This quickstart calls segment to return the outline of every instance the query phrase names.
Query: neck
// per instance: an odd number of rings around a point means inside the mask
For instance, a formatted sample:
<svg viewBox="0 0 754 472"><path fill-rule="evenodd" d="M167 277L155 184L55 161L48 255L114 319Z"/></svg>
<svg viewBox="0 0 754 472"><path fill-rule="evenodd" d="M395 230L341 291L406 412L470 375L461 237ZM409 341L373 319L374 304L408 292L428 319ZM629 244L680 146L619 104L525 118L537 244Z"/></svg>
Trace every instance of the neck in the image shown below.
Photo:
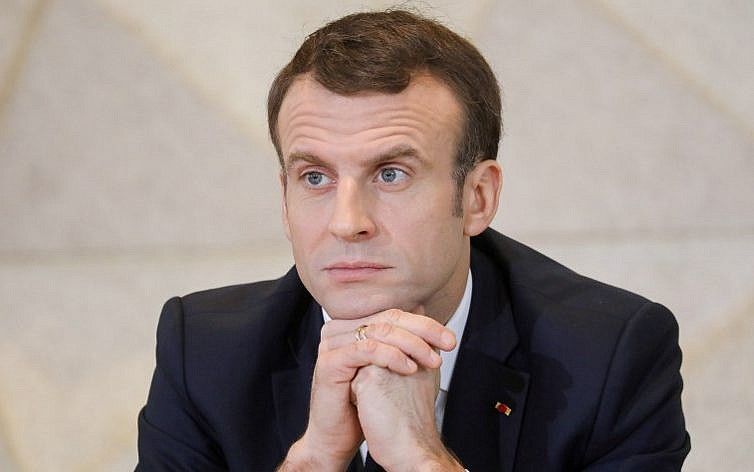
<svg viewBox="0 0 754 472"><path fill-rule="evenodd" d="M411 311L415 313L426 314L442 324L445 325L457 310L465 293L469 270L469 263L463 265L463 269L459 270L454 273L446 286L447 290L443 293L439 294L432 303L417 307L417 311Z"/></svg>

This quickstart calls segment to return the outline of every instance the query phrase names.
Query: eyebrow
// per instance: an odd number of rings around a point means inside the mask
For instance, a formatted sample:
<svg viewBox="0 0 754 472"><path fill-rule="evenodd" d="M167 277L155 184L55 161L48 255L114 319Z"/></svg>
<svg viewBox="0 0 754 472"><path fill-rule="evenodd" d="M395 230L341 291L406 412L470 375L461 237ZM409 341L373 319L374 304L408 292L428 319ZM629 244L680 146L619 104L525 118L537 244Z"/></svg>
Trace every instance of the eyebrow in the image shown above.
<svg viewBox="0 0 754 472"><path fill-rule="evenodd" d="M367 159L363 164L367 167L376 167L383 163L391 161L400 158L408 157L423 162L424 160L419 153L414 147L407 145L397 145L373 157ZM292 152L288 157L285 169L286 174L298 161L303 161L325 167L329 165L325 160L318 156L307 152Z"/></svg>

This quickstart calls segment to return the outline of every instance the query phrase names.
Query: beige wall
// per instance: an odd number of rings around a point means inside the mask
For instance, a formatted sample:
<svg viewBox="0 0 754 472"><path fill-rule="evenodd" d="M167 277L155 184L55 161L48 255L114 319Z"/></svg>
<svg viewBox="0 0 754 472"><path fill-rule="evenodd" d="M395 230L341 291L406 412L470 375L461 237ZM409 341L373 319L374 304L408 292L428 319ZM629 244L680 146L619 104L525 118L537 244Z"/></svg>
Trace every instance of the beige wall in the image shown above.
<svg viewBox="0 0 754 472"><path fill-rule="evenodd" d="M136 415L145 398L153 365L154 331L161 303L170 296L209 287L279 275L291 262L279 222L274 156L266 137L264 100L268 83L305 34L325 21L362 6L379 7L389 2L344 1L0 0L0 470L131 470L135 460ZM754 388L749 360L754 358L754 92L754 3L744 0L443 1L423 2L422 8L475 40L498 73L505 89L506 134L500 158L507 172L502 206L493 226L544 251L584 273L639 292L668 305L679 319L684 353L685 404L693 445L686 470L747 470L752 460Z"/></svg>

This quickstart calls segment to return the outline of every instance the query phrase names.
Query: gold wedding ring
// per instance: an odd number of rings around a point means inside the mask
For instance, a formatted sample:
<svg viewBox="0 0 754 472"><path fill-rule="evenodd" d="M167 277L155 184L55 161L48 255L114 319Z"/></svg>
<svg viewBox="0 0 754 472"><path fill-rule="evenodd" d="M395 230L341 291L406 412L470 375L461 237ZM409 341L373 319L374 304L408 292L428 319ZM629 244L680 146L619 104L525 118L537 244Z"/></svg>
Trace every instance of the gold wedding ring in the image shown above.
<svg viewBox="0 0 754 472"><path fill-rule="evenodd" d="M361 341L367 339L366 333L367 325L361 325L355 330L354 334L357 341Z"/></svg>

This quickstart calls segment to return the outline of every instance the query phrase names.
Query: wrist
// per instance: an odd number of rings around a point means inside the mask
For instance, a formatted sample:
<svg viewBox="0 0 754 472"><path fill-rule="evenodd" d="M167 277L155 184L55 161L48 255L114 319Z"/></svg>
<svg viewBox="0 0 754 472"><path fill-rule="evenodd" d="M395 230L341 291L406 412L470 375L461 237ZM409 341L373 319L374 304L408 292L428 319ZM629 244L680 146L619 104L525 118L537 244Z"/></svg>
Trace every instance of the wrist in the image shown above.
<svg viewBox="0 0 754 472"><path fill-rule="evenodd" d="M300 439L291 445L282 464L277 468L276 472L295 472L309 470L315 466L316 458L311 455L307 450L301 439Z"/></svg>
<svg viewBox="0 0 754 472"><path fill-rule="evenodd" d="M397 470L407 470L423 472L441 472L456 471L463 472L466 470L460 463L453 454L446 449L441 443L431 448L416 448L416 454L406 455L403 464L397 467L391 468Z"/></svg>
<svg viewBox="0 0 754 472"><path fill-rule="evenodd" d="M295 472L311 470L337 470L333 467L328 467L328 460L309 446L309 442L303 437L292 444L285 457L285 459L278 469L278 472Z"/></svg>
<svg viewBox="0 0 754 472"><path fill-rule="evenodd" d="M445 454L437 455L432 457L428 457L417 465L416 467L411 469L421 472L447 472L454 471L463 472L466 470L451 454L444 450Z"/></svg>
<svg viewBox="0 0 754 472"><path fill-rule="evenodd" d="M283 463L277 468L278 472L288 472L309 471L313 470L322 471L341 471L347 468L353 454L345 458L338 458L324 452L321 447L316 447L305 434L299 440L292 444Z"/></svg>

